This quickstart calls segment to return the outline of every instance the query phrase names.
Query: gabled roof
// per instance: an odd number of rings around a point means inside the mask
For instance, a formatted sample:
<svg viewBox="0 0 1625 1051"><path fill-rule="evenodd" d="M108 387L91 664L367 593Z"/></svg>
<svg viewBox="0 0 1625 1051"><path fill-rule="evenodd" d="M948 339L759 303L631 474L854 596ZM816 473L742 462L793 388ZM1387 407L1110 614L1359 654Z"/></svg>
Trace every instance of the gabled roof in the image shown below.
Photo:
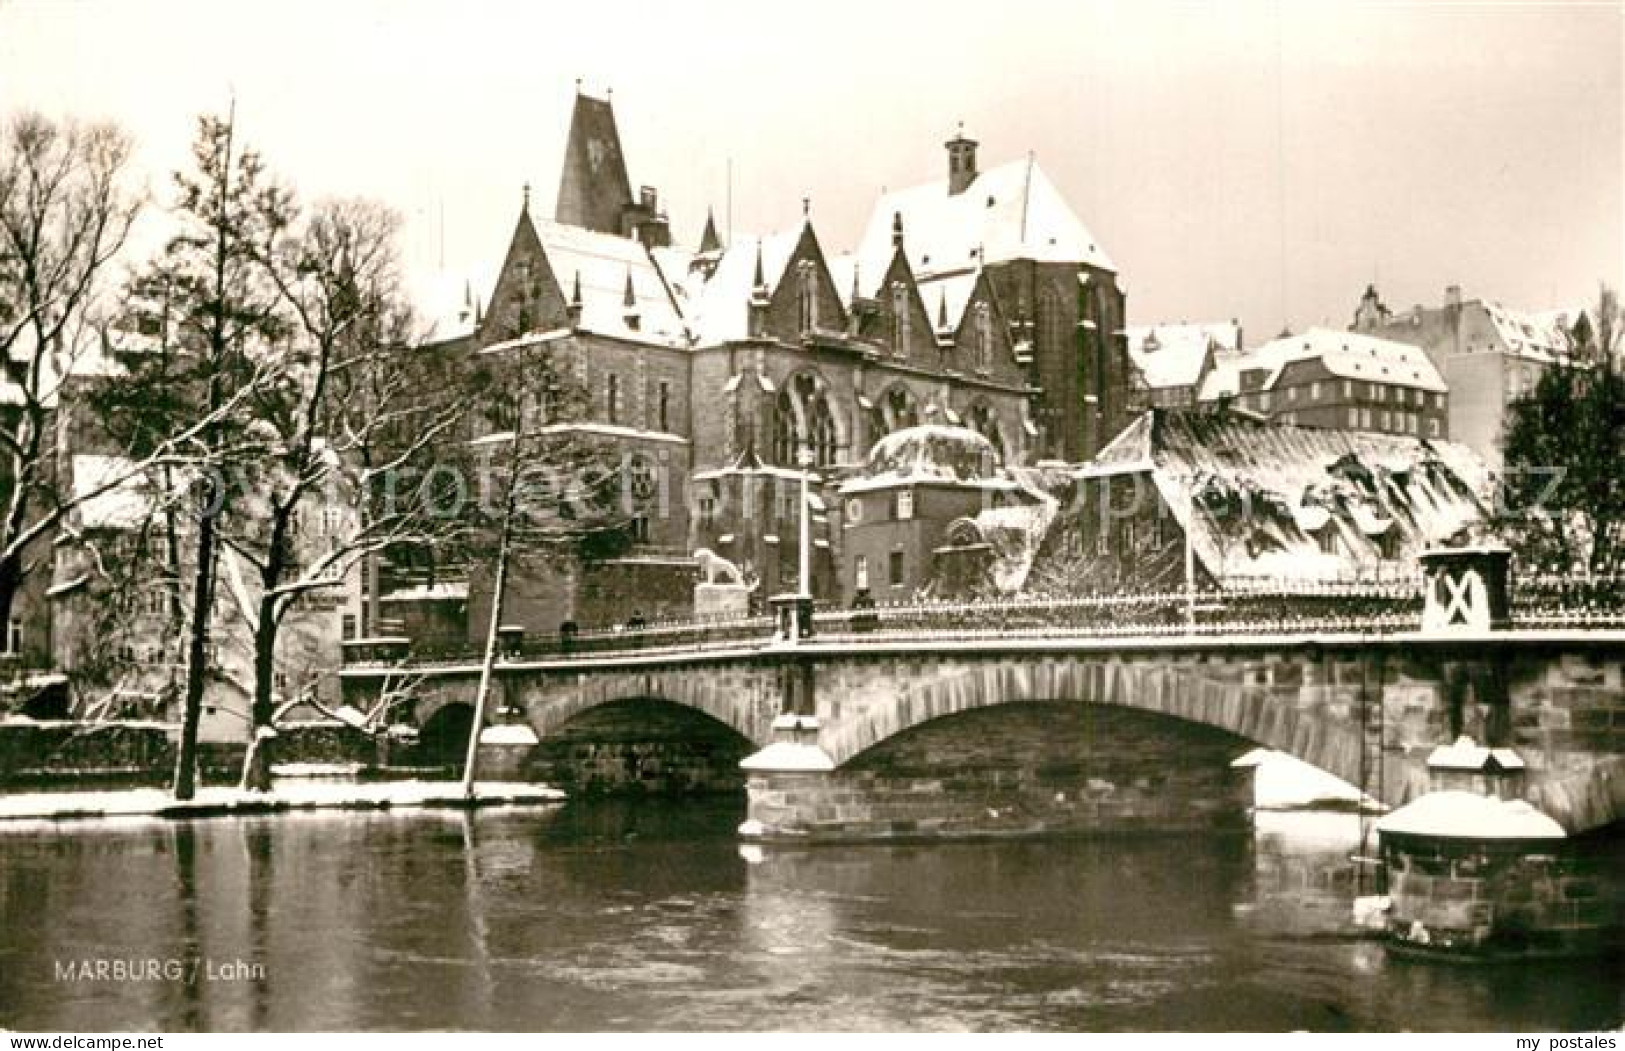
<svg viewBox="0 0 1625 1051"><path fill-rule="evenodd" d="M1033 158L1007 163L980 173L960 194L949 194L946 179L884 194L877 203L857 253L861 260L888 256L895 216L901 215L910 264L919 278L975 266L979 251L983 262L994 263L1018 259L1052 262L1086 263L1105 270L1115 270L1113 264Z"/></svg>
<svg viewBox="0 0 1625 1051"><path fill-rule="evenodd" d="M1496 301L1484 300L1481 304L1502 342L1511 353L1534 360L1550 361L1567 354L1570 349L1569 330L1584 312L1581 308L1540 311L1526 311L1509 308Z"/></svg>
<svg viewBox="0 0 1625 1051"><path fill-rule="evenodd" d="M1449 390L1444 379L1425 351L1415 345L1352 332L1312 328L1299 335L1284 336L1258 347L1237 363L1238 371L1260 368L1270 371L1262 389L1273 389L1285 366L1296 361L1319 359L1331 375L1346 379L1391 384L1440 393Z"/></svg>
<svg viewBox="0 0 1625 1051"><path fill-rule="evenodd" d="M568 302L578 277L582 296L582 327L592 332L631 339L687 345L687 329L663 277L645 246L640 241L545 220L533 220L538 239ZM635 330L628 323L625 295L630 278L638 324Z"/></svg>
<svg viewBox="0 0 1625 1051"><path fill-rule="evenodd" d="M1202 369L1210 348L1216 353L1233 352L1240 350L1240 327L1235 321L1223 322L1187 323L1127 327L1125 331L1129 355L1149 389L1161 389L1193 386L1201 377Z"/></svg>
<svg viewBox="0 0 1625 1051"><path fill-rule="evenodd" d="M754 290L759 256L762 276L769 289L776 288L801 235L800 227L759 238L738 237L715 257L715 267L695 268L688 264L692 258L676 252L657 255L693 339L701 346L749 338L749 303Z"/></svg>

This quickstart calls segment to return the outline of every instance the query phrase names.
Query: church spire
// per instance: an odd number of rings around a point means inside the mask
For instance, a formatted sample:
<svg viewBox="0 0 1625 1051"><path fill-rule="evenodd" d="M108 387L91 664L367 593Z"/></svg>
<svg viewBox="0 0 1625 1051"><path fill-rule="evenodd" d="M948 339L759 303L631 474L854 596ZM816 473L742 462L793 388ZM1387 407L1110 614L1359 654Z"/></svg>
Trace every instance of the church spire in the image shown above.
<svg viewBox="0 0 1625 1051"><path fill-rule="evenodd" d="M708 208L707 218L699 246L699 252L703 254L719 251L722 247L721 241L716 228L712 209Z"/></svg>
<svg viewBox="0 0 1625 1051"><path fill-rule="evenodd" d="M766 298L767 288L764 274L763 263L762 244L760 239L757 240L753 280L753 290L756 295Z"/></svg>
<svg viewBox="0 0 1625 1051"><path fill-rule="evenodd" d="M608 98L598 99L582 93L578 85L568 136L554 216L559 223L616 235L623 235L623 217L634 202L613 110Z"/></svg>

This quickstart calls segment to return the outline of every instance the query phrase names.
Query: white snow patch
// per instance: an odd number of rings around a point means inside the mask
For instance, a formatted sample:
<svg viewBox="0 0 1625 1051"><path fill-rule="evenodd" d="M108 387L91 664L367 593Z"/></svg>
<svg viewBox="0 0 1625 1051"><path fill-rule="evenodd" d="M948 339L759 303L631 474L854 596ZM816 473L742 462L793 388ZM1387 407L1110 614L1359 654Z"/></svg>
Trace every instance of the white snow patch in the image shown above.
<svg viewBox="0 0 1625 1051"><path fill-rule="evenodd" d="M776 742L741 761L740 766L744 770L784 772L820 772L833 770L835 765L829 755L821 748L815 745L784 742Z"/></svg>
<svg viewBox="0 0 1625 1051"><path fill-rule="evenodd" d="M253 813L280 810L420 808L470 805L459 782L437 781L350 783L311 781L277 785L271 792L258 793L223 787L200 789L193 800L179 803L167 790L151 789L93 792L31 793L0 796L0 821L137 816L173 817L210 816L223 812ZM563 792L545 785L501 782L477 782L472 803L479 805L539 805L564 800Z"/></svg>
<svg viewBox="0 0 1625 1051"><path fill-rule="evenodd" d="M480 745L529 746L539 744L539 738L529 725L521 723L488 726L480 734Z"/></svg>
<svg viewBox="0 0 1625 1051"><path fill-rule="evenodd" d="M1239 768L1254 767L1254 806L1262 810L1283 810L1302 809L1329 804L1363 804L1375 807L1377 803L1354 786L1322 770L1285 753L1259 747L1234 761L1231 765Z"/></svg>
<svg viewBox="0 0 1625 1051"><path fill-rule="evenodd" d="M1404 833L1452 838L1489 839L1564 839L1568 835L1556 821L1523 800L1506 800L1483 796L1470 792L1454 790L1428 793L1377 822L1378 831L1384 833Z"/></svg>

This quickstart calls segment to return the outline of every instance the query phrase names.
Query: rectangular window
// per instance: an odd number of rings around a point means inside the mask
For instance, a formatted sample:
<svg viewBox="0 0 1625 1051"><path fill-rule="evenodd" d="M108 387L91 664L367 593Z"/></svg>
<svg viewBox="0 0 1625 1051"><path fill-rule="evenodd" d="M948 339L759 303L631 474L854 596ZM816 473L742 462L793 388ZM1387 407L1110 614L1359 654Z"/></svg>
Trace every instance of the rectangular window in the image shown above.
<svg viewBox="0 0 1625 1051"><path fill-rule="evenodd" d="M854 586L857 591L866 591L869 587L869 571L867 555L856 555L854 562Z"/></svg>
<svg viewBox="0 0 1625 1051"><path fill-rule="evenodd" d="M606 406L606 417L608 423L618 423L620 408L620 388L618 375L611 373L607 379Z"/></svg>
<svg viewBox="0 0 1625 1051"><path fill-rule="evenodd" d="M1437 418L1433 418L1428 421L1428 436L1432 438L1436 438L1440 437L1440 422Z"/></svg>
<svg viewBox="0 0 1625 1051"><path fill-rule="evenodd" d="M629 530L632 540L637 543L648 543L650 538L649 518L645 515L635 515L630 519Z"/></svg>
<svg viewBox="0 0 1625 1051"><path fill-rule="evenodd" d="M1296 385L1288 388L1287 392L1289 401L1293 402L1297 401L1299 388Z"/></svg>
<svg viewBox="0 0 1625 1051"><path fill-rule="evenodd" d="M1317 380L1312 382L1310 386L1310 400L1318 400L1321 398L1322 390L1321 382Z"/></svg>
<svg viewBox="0 0 1625 1051"><path fill-rule="evenodd" d="M1345 379L1342 384L1343 392L1344 397L1350 399L1354 398L1354 386L1352 381Z"/></svg>
<svg viewBox="0 0 1625 1051"><path fill-rule="evenodd" d="M708 496L700 497L699 506L700 525L708 527L714 524L716 514L717 502L715 498Z"/></svg>
<svg viewBox="0 0 1625 1051"><path fill-rule="evenodd" d="M1373 422L1373 409L1366 407L1361 409L1362 423L1362 427L1368 429L1372 428Z"/></svg>
<svg viewBox="0 0 1625 1051"><path fill-rule="evenodd" d="M1349 418L1348 423L1351 428L1356 428L1359 426L1360 414L1360 410L1356 407L1351 406L1348 411Z"/></svg>
<svg viewBox="0 0 1625 1051"><path fill-rule="evenodd" d="M889 553L889 581L892 587L903 587L905 571L905 556L903 551L897 550Z"/></svg>
<svg viewBox="0 0 1625 1051"><path fill-rule="evenodd" d="M6 647L3 652L9 655L20 655L23 649L24 637L22 618L13 617L9 620L9 625L5 640Z"/></svg>
<svg viewBox="0 0 1625 1051"><path fill-rule="evenodd" d="M356 635L357 620L354 614L344 614L341 619L341 636L345 639L354 639Z"/></svg>
<svg viewBox="0 0 1625 1051"><path fill-rule="evenodd" d="M1380 426L1382 430L1387 430L1391 429L1391 418L1388 410L1382 410L1380 417Z"/></svg>
<svg viewBox="0 0 1625 1051"><path fill-rule="evenodd" d="M658 410L658 429L663 432L669 432L669 414L670 384L665 381L661 381L658 386L657 404Z"/></svg>
<svg viewBox="0 0 1625 1051"><path fill-rule="evenodd" d="M914 494L912 490L906 489L898 491L895 495L895 519L899 521L908 520L914 518Z"/></svg>
<svg viewBox="0 0 1625 1051"><path fill-rule="evenodd" d="M1271 408L1271 392L1265 391L1260 394L1260 408L1267 413Z"/></svg>

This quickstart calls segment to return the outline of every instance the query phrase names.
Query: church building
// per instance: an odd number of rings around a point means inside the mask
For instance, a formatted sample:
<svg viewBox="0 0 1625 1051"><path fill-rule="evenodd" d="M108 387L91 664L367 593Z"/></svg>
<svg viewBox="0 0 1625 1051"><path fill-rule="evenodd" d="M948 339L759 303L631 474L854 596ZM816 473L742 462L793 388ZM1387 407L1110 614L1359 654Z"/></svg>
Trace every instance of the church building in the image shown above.
<svg viewBox="0 0 1625 1051"><path fill-rule="evenodd" d="M1127 424L1130 371L1123 336L1124 298L1111 261L1031 157L982 171L974 142L960 134L947 143L943 179L881 196L855 251L830 251L806 213L793 229L723 239L709 216L697 245L677 245L656 189L633 189L610 102L577 92L553 218L534 216L527 191L488 301L465 305L464 330L442 344L443 353L517 355L541 343L569 359L592 404L587 420L571 425L613 444L658 480L642 494L633 546L612 559L521 582L504 609L504 620L544 634L566 621L594 624L689 614L694 550L704 547L735 564L761 597L797 589L801 472L812 471L812 593L821 600L838 601L845 578L842 510L836 488L860 470L875 442L904 428L938 424L977 431L1007 463L1087 459ZM463 597L466 631L476 635L485 619L478 580ZM386 598L384 617L424 620ZM393 590L404 601L426 591L401 578ZM457 603L457 591L440 588L434 601Z"/></svg>

